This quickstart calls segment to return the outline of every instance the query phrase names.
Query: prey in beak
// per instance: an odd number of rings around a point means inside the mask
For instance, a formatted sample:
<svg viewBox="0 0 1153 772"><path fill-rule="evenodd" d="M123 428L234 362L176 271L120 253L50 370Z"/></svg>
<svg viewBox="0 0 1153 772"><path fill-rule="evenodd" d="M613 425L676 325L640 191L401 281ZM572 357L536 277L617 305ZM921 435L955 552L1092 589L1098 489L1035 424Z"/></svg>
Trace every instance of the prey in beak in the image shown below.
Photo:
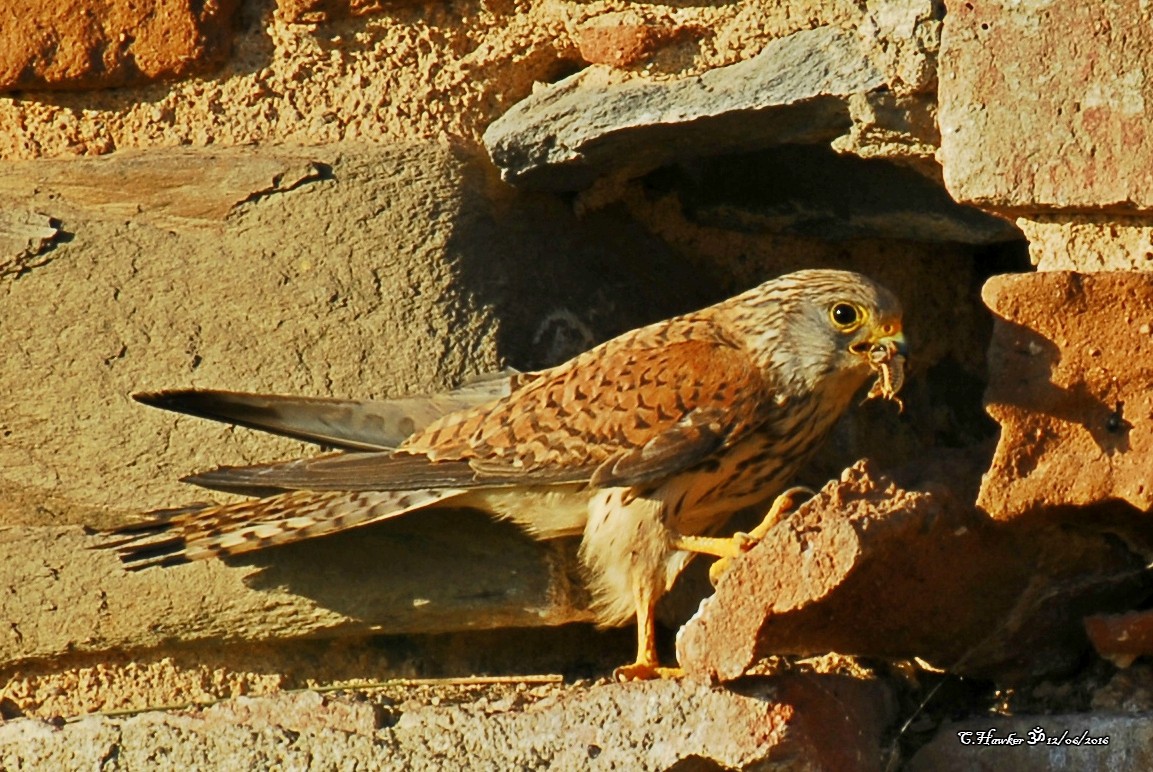
<svg viewBox="0 0 1153 772"><path fill-rule="evenodd" d="M903 402L897 395L905 380L904 368L907 358L907 346L905 338L899 325L883 325L882 330L886 335L872 341L864 341L853 348L866 358L869 365L877 374L877 379L867 393L864 401L875 398L881 398L891 400L897 404L899 412L903 412L904 407Z"/></svg>

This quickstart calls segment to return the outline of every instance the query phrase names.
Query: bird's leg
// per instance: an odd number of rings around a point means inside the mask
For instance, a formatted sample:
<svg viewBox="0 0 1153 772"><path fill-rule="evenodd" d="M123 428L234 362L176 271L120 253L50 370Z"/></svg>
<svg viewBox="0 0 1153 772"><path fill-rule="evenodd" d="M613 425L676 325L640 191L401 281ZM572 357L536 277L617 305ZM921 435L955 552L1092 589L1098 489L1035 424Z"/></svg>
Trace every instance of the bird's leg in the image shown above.
<svg viewBox="0 0 1153 772"><path fill-rule="evenodd" d="M715 585L720 576L727 570L730 560L746 552L758 543L783 516L796 507L795 497L802 494L815 495L809 488L795 487L784 492L776 498L761 523L748 533L738 532L727 538L677 534L672 537L671 546L675 549L714 556L719 558L710 568L710 579Z"/></svg>
<svg viewBox="0 0 1153 772"><path fill-rule="evenodd" d="M737 532L731 539L738 547L737 555L747 551L757 544L787 514L797 507L796 497L804 495L810 498L816 494L806 487L798 486L789 489L777 496L760 524L747 533ZM721 577L728 569L731 558L736 555L723 555L710 566L709 575L711 583L715 586Z"/></svg>
<svg viewBox="0 0 1153 772"><path fill-rule="evenodd" d="M616 668L613 674L614 678L619 681L649 680L659 678L675 678L681 676L684 672L679 668L660 667L656 646L655 611L657 597L650 585L640 578L633 578L633 588L637 611L638 644L636 662Z"/></svg>

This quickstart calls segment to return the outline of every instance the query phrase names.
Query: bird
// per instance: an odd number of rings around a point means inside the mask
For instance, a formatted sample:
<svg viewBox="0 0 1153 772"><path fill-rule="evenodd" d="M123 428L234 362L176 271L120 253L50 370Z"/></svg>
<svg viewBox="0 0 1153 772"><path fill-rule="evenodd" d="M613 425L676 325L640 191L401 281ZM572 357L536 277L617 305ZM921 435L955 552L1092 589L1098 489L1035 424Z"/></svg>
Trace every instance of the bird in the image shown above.
<svg viewBox="0 0 1153 772"><path fill-rule="evenodd" d="M470 507L513 522L535 539L581 538L579 552L597 621L605 626L637 625L637 658L613 671L619 681L665 677L679 672L659 664L654 607L690 559L699 554L731 559L749 548L748 535L717 536L735 512L775 501L872 376L877 379L867 396L897 399L907 355L900 302L891 292L864 275L844 270L808 269L779 276L717 304L623 333L557 366L534 372L503 371L442 395L386 401L364 401L183 389L133 394L142 403L319 443L336 450L304 458L245 466L224 466L182 478L201 487L249 495L245 500L164 510L115 530L114 547L127 568L135 570L250 552L442 507ZM781 514L783 496L770 508L760 534Z"/></svg>

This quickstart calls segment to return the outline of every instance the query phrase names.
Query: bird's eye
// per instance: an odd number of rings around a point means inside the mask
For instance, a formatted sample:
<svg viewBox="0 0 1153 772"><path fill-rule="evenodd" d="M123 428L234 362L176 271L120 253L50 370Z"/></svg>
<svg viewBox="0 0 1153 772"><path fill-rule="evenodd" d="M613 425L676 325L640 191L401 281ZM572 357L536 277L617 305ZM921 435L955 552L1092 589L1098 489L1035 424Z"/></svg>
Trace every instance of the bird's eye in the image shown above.
<svg viewBox="0 0 1153 772"><path fill-rule="evenodd" d="M863 314L855 306L848 303L838 303L830 309L830 316L835 326L844 331L848 331L857 327L861 323Z"/></svg>

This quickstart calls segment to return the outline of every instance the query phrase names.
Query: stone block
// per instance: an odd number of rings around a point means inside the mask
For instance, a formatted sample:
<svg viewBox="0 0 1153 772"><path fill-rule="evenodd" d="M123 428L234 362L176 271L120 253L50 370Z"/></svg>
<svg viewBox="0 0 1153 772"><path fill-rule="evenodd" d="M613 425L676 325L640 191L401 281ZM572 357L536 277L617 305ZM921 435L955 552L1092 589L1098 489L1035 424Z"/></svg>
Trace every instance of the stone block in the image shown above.
<svg viewBox="0 0 1153 772"><path fill-rule="evenodd" d="M788 675L752 681L738 693L687 680L569 687L558 685L500 691L473 688L454 697L447 687L384 708L388 720L375 728L373 711L346 698L323 698L310 694L235 699L204 710L147 713L125 717L88 716L59 728L33 718L0 722L0 765L7 769L90 767L109 757L128 769L154 765L156 748L164 748L166 762L183 767L242 768L347 768L432 770L448 768L515 769L525 768L666 770L671 769L880 769L881 739L894 716L893 701L885 687L840 676Z"/></svg>
<svg viewBox="0 0 1153 772"><path fill-rule="evenodd" d="M687 672L723 681L741 677L761 657L779 654L812 655L830 652L880 658L920 658L949 672L1010 682L1067 669L1083 655L1088 645L1081 626L1083 616L1094 611L1122 608L1147 594L1150 583L1142 574L1144 558L1104 537L1018 523L1008 526L990 521L954 493L956 465L945 465L919 491L902 489L861 462L774 528L720 578L715 595L707 599L678 635L678 658Z"/></svg>
<svg viewBox="0 0 1153 772"><path fill-rule="evenodd" d="M1148 33L1153 21L1153 9L1139 0L1110 0L1095 3L1055 2L1041 4L994 0L951 4L944 21L939 70L941 160L948 189L956 200L1004 213L1020 213L1085 209L1129 214L1153 208L1153 84L1145 75L1153 66L1153 42Z"/></svg>
<svg viewBox="0 0 1153 772"><path fill-rule="evenodd" d="M997 318L989 354L989 384L985 398L987 412L1003 427L993 462L982 483L978 504L996 518L1009 518L1041 508L1090 505L1120 499L1145 512L1153 506L1153 392L1148 388L1153 379L1153 272L1086 273L1048 272L994 276L985 285L982 298Z"/></svg>
<svg viewBox="0 0 1153 772"><path fill-rule="evenodd" d="M663 82L644 80L604 82L602 72L590 68L527 97L489 126L484 135L485 144L505 180L523 189L582 190L604 174L643 173L673 160L792 143L827 142L844 133L851 124L847 99L852 95L877 89L885 84L884 75L871 63L854 35L832 27L822 27L773 40L757 57L691 78Z"/></svg>
<svg viewBox="0 0 1153 772"><path fill-rule="evenodd" d="M579 573L574 544L534 542L511 525L495 523L480 513L446 510L397 521L385 528L368 528L254 554L248 559L215 560L135 572L126 571L113 551L97 549L107 538L84 533L80 528L8 528L0 533L0 611L6 621L0 632L0 667L72 653L143 649L177 641L187 644L222 641L249 642L310 637L354 636L375 633L430 633L454 630L544 626L591 620L585 592L574 579Z"/></svg>
<svg viewBox="0 0 1153 772"><path fill-rule="evenodd" d="M1072 214L1050 215L1039 214L1028 217L1020 217L1015 221L1028 240L1030 259L1039 271L1071 271L1084 272L1153 270L1153 222L1149 218L1094 214Z"/></svg>

